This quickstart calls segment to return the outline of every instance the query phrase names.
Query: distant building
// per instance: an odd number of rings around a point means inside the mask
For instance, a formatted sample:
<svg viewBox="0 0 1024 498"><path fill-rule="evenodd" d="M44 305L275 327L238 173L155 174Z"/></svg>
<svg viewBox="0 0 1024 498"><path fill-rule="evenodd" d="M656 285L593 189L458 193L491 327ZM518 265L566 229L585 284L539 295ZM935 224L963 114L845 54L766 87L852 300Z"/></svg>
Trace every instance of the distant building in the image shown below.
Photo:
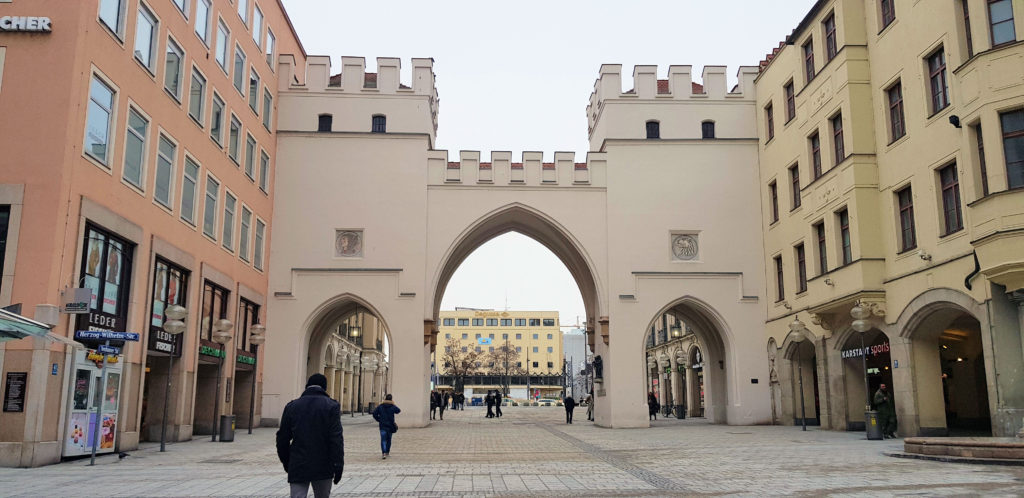
<svg viewBox="0 0 1024 498"><path fill-rule="evenodd" d="M563 334L563 344L564 358L567 377L566 384L569 388L567 393L575 398L585 398L589 390L587 366L587 356L593 353L587 344L585 329L572 329Z"/></svg>

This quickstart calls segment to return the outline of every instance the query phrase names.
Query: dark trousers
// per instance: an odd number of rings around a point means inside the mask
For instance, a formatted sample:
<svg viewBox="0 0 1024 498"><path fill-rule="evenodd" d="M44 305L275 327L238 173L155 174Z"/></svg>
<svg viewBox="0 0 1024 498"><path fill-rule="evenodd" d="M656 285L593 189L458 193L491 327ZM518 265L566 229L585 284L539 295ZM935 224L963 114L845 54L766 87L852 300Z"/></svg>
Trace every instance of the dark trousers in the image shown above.
<svg viewBox="0 0 1024 498"><path fill-rule="evenodd" d="M439 412L440 420L443 420L443 412L444 412L446 407L443 405L442 404L439 408Z"/></svg>
<svg viewBox="0 0 1024 498"><path fill-rule="evenodd" d="M568 424L572 424L572 421L574 408L572 408L566 407L566 420Z"/></svg>
<svg viewBox="0 0 1024 498"><path fill-rule="evenodd" d="M501 407L500 404L496 404L495 407L495 416L497 417L501 417L502 415Z"/></svg>
<svg viewBox="0 0 1024 498"><path fill-rule="evenodd" d="M436 418L436 413L437 407L433 405L431 407L430 415L430 419L432 420Z"/></svg>
<svg viewBox="0 0 1024 498"><path fill-rule="evenodd" d="M486 418L493 418L494 416L493 409L493 405L487 405L487 411Z"/></svg>

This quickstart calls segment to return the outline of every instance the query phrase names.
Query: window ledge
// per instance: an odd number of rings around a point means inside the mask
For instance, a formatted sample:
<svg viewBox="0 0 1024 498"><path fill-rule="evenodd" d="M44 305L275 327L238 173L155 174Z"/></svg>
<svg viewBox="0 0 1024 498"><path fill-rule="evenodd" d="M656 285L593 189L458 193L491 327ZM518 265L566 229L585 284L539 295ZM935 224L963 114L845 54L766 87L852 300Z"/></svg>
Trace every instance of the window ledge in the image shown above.
<svg viewBox="0 0 1024 498"><path fill-rule="evenodd" d="M902 136L896 139L889 142L886 146L886 151L890 150L907 141L908 139L908 135L905 131Z"/></svg>
<svg viewBox="0 0 1024 498"><path fill-rule="evenodd" d="M965 226L953 232L943 234L939 236L939 244L946 244L963 237L968 235L968 231Z"/></svg>

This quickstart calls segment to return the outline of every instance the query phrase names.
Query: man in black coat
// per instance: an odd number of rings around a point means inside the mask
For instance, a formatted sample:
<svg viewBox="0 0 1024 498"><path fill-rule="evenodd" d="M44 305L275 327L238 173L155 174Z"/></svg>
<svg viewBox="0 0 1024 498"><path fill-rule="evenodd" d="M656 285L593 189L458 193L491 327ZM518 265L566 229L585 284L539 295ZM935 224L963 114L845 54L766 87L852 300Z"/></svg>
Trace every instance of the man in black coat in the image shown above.
<svg viewBox="0 0 1024 498"><path fill-rule="evenodd" d="M332 478L335 485L340 481L344 465L343 432L340 420L340 405L327 395L327 378L320 373L310 376L305 390L300 397L288 403L283 412L276 440L277 454L288 475L292 498L305 498L311 484L316 498L329 498Z"/></svg>
<svg viewBox="0 0 1024 498"><path fill-rule="evenodd" d="M565 407L567 424L572 424L573 413L576 403L572 396L566 396L563 401L564 407Z"/></svg>

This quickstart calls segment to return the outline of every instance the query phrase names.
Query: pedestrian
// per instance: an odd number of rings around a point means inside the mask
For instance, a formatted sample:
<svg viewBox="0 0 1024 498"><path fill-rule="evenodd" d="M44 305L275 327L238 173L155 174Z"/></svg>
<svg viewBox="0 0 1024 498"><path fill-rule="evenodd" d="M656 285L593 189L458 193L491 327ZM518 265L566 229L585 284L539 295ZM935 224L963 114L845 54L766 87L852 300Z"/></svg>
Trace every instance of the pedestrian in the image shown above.
<svg viewBox="0 0 1024 498"><path fill-rule="evenodd" d="M657 414L660 408L658 401L652 390L648 395L649 415L649 420L657 420Z"/></svg>
<svg viewBox="0 0 1024 498"><path fill-rule="evenodd" d="M886 384L882 383L873 396L873 400L878 416L879 422L881 426L883 437L896 438L897 422L893 398L887 389Z"/></svg>
<svg viewBox="0 0 1024 498"><path fill-rule="evenodd" d="M495 407L496 411L495 415L500 418L502 416L502 412L501 407L503 403L503 394L499 391L495 391L494 397L495 401Z"/></svg>
<svg viewBox="0 0 1024 498"><path fill-rule="evenodd" d="M494 418L494 414L493 410L494 404L494 399L492 394L489 391L485 398L485 402L487 409L486 418Z"/></svg>
<svg viewBox="0 0 1024 498"><path fill-rule="evenodd" d="M278 457L287 473L291 498L305 498L311 486L316 498L328 498L333 484L337 484L342 476L344 464L344 450L343 431L340 420L340 404L330 398L326 390L327 380L324 375L317 373L309 377L302 395L285 406L276 436L276 448Z"/></svg>
<svg viewBox="0 0 1024 498"><path fill-rule="evenodd" d="M438 399L438 404L439 416L440 420L443 420L443 414L447 406L447 397L448 399L447 393L442 396L439 391L437 395Z"/></svg>
<svg viewBox="0 0 1024 498"><path fill-rule="evenodd" d="M587 407L587 415L588 421L594 421L593 414L593 398L592 393L589 393L586 399Z"/></svg>
<svg viewBox="0 0 1024 498"><path fill-rule="evenodd" d="M395 422L395 415L401 412L400 408L394 404L392 394L386 394L385 399L381 404L376 407L372 414L373 418L378 421L381 439L382 460L389 456L391 447L393 434L398 431L398 427Z"/></svg>
<svg viewBox="0 0 1024 498"><path fill-rule="evenodd" d="M460 411L464 411L465 400L465 396L464 392L460 392L458 395L458 399L459 409Z"/></svg>
<svg viewBox="0 0 1024 498"><path fill-rule="evenodd" d="M570 396L566 396L563 401L566 413L567 424L572 424L573 412L576 405L576 401Z"/></svg>
<svg viewBox="0 0 1024 498"><path fill-rule="evenodd" d="M445 407L447 408L451 406L452 404L453 397L449 391L445 391L443 399Z"/></svg>
<svg viewBox="0 0 1024 498"><path fill-rule="evenodd" d="M434 420L436 418L437 404L438 400L437 395L437 390L432 390L429 395L430 409L430 420Z"/></svg>

